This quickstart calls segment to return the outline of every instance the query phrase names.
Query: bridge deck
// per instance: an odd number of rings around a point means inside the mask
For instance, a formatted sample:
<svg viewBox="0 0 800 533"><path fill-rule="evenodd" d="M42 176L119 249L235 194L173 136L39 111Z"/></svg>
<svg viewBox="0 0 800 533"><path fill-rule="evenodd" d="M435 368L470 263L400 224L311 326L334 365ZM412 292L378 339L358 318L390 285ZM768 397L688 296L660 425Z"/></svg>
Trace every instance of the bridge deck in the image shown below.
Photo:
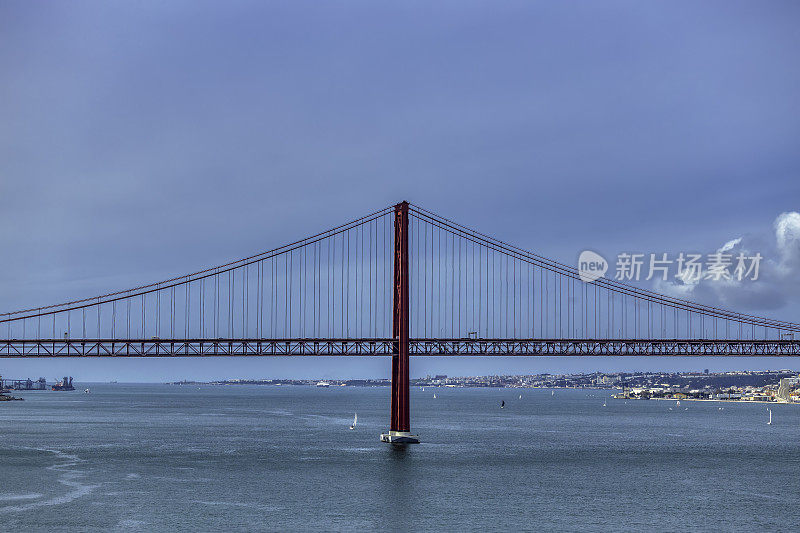
<svg viewBox="0 0 800 533"><path fill-rule="evenodd" d="M205 356L388 356L392 354L392 339L150 339L82 339L0 340L0 357L182 357ZM610 356L800 356L800 340L750 340L618 339L463 339L411 339L409 347L410 355L446 356Z"/></svg>

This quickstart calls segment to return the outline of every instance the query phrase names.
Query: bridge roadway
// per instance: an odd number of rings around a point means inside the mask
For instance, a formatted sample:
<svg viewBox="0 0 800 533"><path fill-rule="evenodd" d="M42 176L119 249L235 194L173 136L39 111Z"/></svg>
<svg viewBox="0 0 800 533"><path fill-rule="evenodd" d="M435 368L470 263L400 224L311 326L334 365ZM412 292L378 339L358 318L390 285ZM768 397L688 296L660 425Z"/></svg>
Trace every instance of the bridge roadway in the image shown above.
<svg viewBox="0 0 800 533"><path fill-rule="evenodd" d="M388 356L393 354L394 341L390 339L226 339L82 339L0 340L0 357L10 358L31 357L179 357L204 356ZM638 339L494 339L472 338L451 339L413 338L409 340L409 355L446 356L721 356L800 356L800 340Z"/></svg>

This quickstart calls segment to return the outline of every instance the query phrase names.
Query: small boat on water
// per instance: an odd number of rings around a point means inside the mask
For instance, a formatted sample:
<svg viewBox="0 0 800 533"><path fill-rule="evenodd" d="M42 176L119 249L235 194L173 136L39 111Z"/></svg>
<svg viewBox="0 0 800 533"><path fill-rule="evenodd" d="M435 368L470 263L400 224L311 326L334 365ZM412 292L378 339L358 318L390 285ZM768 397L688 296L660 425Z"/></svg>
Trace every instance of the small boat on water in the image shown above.
<svg viewBox="0 0 800 533"><path fill-rule="evenodd" d="M436 399L437 397L435 393L433 395L433 399Z"/></svg>
<svg viewBox="0 0 800 533"><path fill-rule="evenodd" d="M607 405L606 401L607 402L604 398L603 408L604 407L608 406Z"/></svg>
<svg viewBox="0 0 800 533"><path fill-rule="evenodd" d="M503 401L501 401L501 409L505 407L505 402Z"/></svg>
<svg viewBox="0 0 800 533"><path fill-rule="evenodd" d="M554 396L554 391L551 391L551 396Z"/></svg>
<svg viewBox="0 0 800 533"><path fill-rule="evenodd" d="M355 413L353 422L349 428L350 430L354 430L357 424L357 413Z"/></svg>
<svg viewBox="0 0 800 533"><path fill-rule="evenodd" d="M90 389L88 388L87 387L84 391L84 393L88 394L89 392L90 394Z"/></svg>
<svg viewBox="0 0 800 533"><path fill-rule="evenodd" d="M676 402L676 407L679 407L680 406L680 402L678 399Z"/></svg>
<svg viewBox="0 0 800 533"><path fill-rule="evenodd" d="M326 381L320 381L316 383L316 387L321 387L325 388L330 387L330 383Z"/></svg>
<svg viewBox="0 0 800 533"><path fill-rule="evenodd" d="M769 419L767 423L769 425L773 424L772 423L772 413L771 409L768 408L769 415Z"/></svg>
<svg viewBox="0 0 800 533"><path fill-rule="evenodd" d="M522 399L522 395L520 394L518 399Z"/></svg>

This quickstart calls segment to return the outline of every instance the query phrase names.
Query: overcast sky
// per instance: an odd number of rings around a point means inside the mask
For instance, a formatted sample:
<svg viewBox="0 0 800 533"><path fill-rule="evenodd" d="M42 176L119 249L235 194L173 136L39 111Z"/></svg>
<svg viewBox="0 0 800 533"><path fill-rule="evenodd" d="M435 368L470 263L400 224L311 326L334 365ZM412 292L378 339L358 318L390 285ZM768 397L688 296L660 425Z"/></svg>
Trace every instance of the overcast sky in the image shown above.
<svg viewBox="0 0 800 533"><path fill-rule="evenodd" d="M3 311L89 296L189 272L271 248L404 199L535 252L571 264L587 247L613 258L619 251L709 253L738 238L735 247L767 256L764 281L757 287L661 287L743 311L800 322L800 182L800 31L800 2L645 2L328 2L38 2L3 0L0 4L0 303ZM80 379L174 379L290 375L388 375L388 361L254 360L237 367L216 358L192 365L187 361L96 361L72 365ZM411 372L486 373L545 369L541 360L521 362L448 360L437 363L415 359ZM0 373L22 377L63 375L69 362L3 360ZM629 364L665 367L677 364L657 359ZM577 365L593 371L600 363L586 359Z"/></svg>

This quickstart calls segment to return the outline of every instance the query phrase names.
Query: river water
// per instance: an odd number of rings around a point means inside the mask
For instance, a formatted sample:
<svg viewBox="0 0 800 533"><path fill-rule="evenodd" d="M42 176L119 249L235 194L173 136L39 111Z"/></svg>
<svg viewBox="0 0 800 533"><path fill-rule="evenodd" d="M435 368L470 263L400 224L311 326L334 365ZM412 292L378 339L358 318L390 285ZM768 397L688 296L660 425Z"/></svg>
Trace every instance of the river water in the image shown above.
<svg viewBox="0 0 800 533"><path fill-rule="evenodd" d="M412 389L412 427L423 443L398 449L377 440L388 424L389 388L271 386L105 385L90 385L91 392L23 392L24 402L0 402L0 529L18 531L64 529L84 531L429 530L530 530L613 531L790 530L800 526L800 405L774 405L772 426L765 405L699 402L629 401L607 399L608 392L587 390L484 389ZM354 412L358 412L358 428L349 431Z"/></svg>

